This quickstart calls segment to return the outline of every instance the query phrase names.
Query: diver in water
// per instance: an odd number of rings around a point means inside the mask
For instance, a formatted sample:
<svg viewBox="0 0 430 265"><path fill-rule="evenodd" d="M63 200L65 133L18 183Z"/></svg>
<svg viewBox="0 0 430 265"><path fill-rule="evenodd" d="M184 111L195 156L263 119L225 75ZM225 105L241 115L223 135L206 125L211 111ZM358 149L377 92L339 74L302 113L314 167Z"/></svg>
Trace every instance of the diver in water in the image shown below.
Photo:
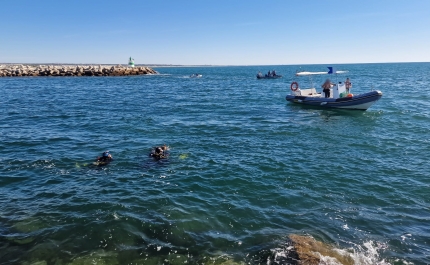
<svg viewBox="0 0 430 265"><path fill-rule="evenodd" d="M113 158L109 151L105 151L105 153L104 151L101 157L97 157L97 160L96 161L103 164L107 164L111 162L113 159Z"/></svg>
<svg viewBox="0 0 430 265"><path fill-rule="evenodd" d="M157 159L163 159L168 157L168 153L166 152L168 149L169 148L165 145L161 146L158 146L153 149L149 155L149 156L153 157Z"/></svg>

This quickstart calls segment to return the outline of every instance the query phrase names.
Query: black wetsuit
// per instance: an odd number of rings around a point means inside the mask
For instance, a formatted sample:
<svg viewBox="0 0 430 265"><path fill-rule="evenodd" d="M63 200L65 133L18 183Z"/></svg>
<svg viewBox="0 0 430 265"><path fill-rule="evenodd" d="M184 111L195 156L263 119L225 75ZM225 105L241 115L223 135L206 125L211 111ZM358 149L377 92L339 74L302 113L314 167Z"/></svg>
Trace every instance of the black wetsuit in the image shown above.
<svg viewBox="0 0 430 265"><path fill-rule="evenodd" d="M330 98L330 89L323 89L323 91L325 94L325 98Z"/></svg>

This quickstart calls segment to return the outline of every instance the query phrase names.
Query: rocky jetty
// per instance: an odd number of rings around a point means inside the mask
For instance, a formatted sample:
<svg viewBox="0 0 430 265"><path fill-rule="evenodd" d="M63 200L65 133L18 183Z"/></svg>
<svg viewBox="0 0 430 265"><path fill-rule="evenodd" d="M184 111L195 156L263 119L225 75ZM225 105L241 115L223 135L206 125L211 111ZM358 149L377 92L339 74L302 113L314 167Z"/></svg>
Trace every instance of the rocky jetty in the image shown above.
<svg viewBox="0 0 430 265"><path fill-rule="evenodd" d="M37 76L121 76L138 75L157 74L157 72L151 68L142 66L130 67L119 65L44 65L25 65L21 64L17 65L7 64L9 65L0 65L0 77L14 77Z"/></svg>

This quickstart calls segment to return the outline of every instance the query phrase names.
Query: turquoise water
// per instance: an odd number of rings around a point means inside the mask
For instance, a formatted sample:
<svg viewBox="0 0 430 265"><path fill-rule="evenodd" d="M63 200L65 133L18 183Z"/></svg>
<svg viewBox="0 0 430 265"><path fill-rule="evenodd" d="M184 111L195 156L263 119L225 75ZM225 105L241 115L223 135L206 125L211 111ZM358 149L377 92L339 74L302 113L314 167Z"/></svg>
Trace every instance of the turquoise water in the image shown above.
<svg viewBox="0 0 430 265"><path fill-rule="evenodd" d="M399 64L360 64L338 65L336 70L349 70L348 74L333 78L342 81L348 76L353 84L352 93L362 93L376 88L384 93L382 99L366 111L328 110L309 108L285 102L285 97L293 80L305 85L308 79L294 79L295 70L324 71L326 65L288 66L203 67L156 68L160 75L124 77L1 78L0 86L0 264L90 264L210 264L227 260L252 264L283 264L273 257L287 253L287 238L289 234L309 235L320 241L351 252L357 264L430 264L430 214L429 179L430 79L430 63L404 63ZM170 145L170 159L157 161L147 156L152 147L161 144ZM91 162L105 150L110 150L115 160L106 167L93 166ZM275 80L256 80L256 73L274 70L285 77ZM327 76L313 77L318 89ZM201 73L203 78L188 78L192 73Z"/></svg>

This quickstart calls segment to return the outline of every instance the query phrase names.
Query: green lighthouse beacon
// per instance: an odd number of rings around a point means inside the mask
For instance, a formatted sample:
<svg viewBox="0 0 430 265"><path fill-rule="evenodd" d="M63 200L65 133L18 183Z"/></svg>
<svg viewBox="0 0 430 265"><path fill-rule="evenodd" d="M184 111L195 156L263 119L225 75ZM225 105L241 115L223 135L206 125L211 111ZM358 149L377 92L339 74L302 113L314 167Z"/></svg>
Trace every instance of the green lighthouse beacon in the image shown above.
<svg viewBox="0 0 430 265"><path fill-rule="evenodd" d="M133 60L130 56L128 66L130 67L134 67L135 66L134 63L134 58Z"/></svg>

